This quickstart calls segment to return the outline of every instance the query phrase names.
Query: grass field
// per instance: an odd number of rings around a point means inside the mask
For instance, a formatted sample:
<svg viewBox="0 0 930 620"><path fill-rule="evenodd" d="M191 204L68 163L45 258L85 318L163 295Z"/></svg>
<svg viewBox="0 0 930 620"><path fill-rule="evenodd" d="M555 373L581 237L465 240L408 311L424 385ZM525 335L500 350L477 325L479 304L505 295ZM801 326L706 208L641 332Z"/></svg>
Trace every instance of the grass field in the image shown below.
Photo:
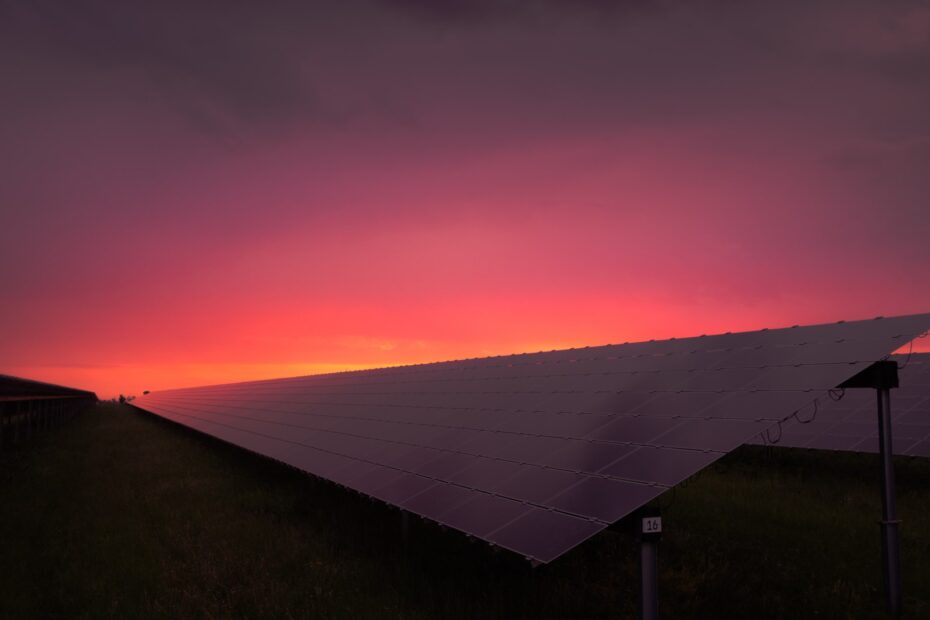
<svg viewBox="0 0 930 620"><path fill-rule="evenodd" d="M322 618L622 618L636 616L636 546L630 533L606 531L550 565L533 569L521 559L414 518L404 543L399 511L126 407L102 404L63 426L0 455L0 618L223 618L227 617ZM662 499L666 532L660 551L660 611L665 618L883 618L877 518L880 514L876 456L744 447ZM897 463L907 618L930 618L930 462L904 458Z"/></svg>

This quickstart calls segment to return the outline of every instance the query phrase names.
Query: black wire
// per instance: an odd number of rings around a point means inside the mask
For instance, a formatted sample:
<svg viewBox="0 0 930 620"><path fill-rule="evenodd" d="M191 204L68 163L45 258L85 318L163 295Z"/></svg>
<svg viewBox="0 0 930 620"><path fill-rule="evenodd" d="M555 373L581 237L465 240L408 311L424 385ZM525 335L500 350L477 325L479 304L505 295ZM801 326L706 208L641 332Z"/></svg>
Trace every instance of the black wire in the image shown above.
<svg viewBox="0 0 930 620"><path fill-rule="evenodd" d="M793 417L801 424L809 424L815 420L819 409L819 399L814 399L814 410L812 416L806 420L802 420L799 416L800 410L793 413L791 417Z"/></svg>
<svg viewBox="0 0 930 620"><path fill-rule="evenodd" d="M907 367L911 359L913 352L914 340L926 338L930 332L930 330L920 335L909 343L909 351L906 359L903 365L898 364L898 371L902 370Z"/></svg>
<svg viewBox="0 0 930 620"><path fill-rule="evenodd" d="M781 439L783 430L782 425L782 421L778 421L777 425L778 429L778 435L776 439L772 440L770 434L772 429L771 427L765 431L765 438L770 444L774 444L778 443Z"/></svg>
<svg viewBox="0 0 930 620"><path fill-rule="evenodd" d="M898 364L898 371L902 370L907 367L910 361L913 351L913 347L914 341L912 340L909 344L909 351L905 360L904 364Z"/></svg>

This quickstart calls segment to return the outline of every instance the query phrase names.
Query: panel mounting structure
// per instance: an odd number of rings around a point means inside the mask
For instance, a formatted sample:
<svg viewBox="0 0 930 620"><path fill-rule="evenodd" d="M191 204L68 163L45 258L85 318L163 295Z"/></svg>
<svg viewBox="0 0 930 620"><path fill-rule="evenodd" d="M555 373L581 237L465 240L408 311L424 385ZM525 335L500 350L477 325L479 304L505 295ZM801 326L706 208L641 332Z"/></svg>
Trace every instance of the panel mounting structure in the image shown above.
<svg viewBox="0 0 930 620"><path fill-rule="evenodd" d="M134 406L341 485L543 563L550 562L742 444L826 396L827 392L930 328L930 314L910 316L504 356L283 379L152 392L133 401Z"/></svg>

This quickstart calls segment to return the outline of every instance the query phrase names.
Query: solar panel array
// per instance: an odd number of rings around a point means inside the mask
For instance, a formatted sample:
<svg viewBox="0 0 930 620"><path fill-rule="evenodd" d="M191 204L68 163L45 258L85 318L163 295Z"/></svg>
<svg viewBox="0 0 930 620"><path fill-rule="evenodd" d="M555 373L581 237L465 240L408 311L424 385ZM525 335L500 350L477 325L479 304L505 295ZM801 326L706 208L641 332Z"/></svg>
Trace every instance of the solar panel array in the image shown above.
<svg viewBox="0 0 930 620"><path fill-rule="evenodd" d="M90 398L96 401L96 395L92 392L13 376L0 374L0 399L9 400L15 400L61 398Z"/></svg>
<svg viewBox="0 0 930 620"><path fill-rule="evenodd" d="M542 562L551 561L789 415L930 327L930 315L915 316L536 353L157 392L137 399L133 404L143 409Z"/></svg>
<svg viewBox="0 0 930 620"><path fill-rule="evenodd" d="M778 446L878 453L877 405L875 391L866 389L852 389L833 393L832 397L818 398L816 410L813 405L782 425L781 432L776 428L756 437L751 443L760 444L773 444ZM900 388L892 390L891 401L893 452L900 455L930 457L930 353L892 357L899 363Z"/></svg>

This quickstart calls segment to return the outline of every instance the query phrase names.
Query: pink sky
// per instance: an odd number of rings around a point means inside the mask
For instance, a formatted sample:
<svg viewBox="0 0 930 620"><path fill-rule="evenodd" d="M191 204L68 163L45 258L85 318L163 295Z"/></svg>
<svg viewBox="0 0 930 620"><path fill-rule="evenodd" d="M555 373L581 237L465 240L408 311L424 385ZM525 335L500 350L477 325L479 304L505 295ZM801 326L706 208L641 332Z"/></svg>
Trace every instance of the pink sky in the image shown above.
<svg viewBox="0 0 930 620"><path fill-rule="evenodd" d="M0 98L0 372L93 389L102 397L175 386L916 312L930 311L930 80L930 8L919 2L678 3L417 1L349 2L321 9L304 3L231 4L220 13L205 3L100 2L76 8L43 1L0 6L0 70L8 83Z"/></svg>

